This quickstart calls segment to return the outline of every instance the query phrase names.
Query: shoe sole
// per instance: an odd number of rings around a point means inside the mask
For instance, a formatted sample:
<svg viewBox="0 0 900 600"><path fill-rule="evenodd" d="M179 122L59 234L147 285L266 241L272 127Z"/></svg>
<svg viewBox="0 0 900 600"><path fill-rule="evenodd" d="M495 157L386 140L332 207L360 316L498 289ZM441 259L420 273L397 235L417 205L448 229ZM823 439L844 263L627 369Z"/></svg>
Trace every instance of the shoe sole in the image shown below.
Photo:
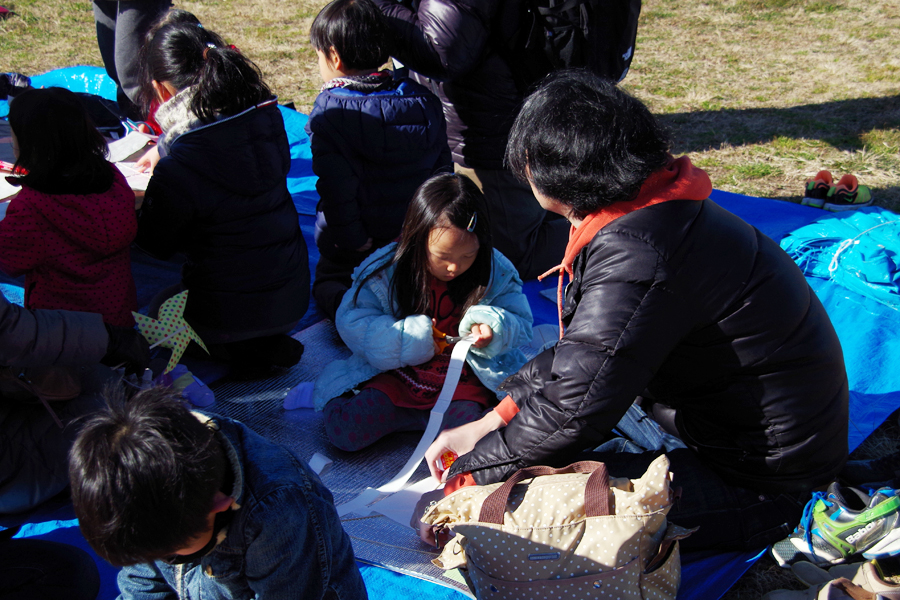
<svg viewBox="0 0 900 600"><path fill-rule="evenodd" d="M794 564L801 561L809 562L817 566L831 566L844 562L845 558L830 559L811 552L809 547L803 540L796 538L788 538L777 543L772 547L771 554L781 568L789 569Z"/></svg>
<svg viewBox="0 0 900 600"><path fill-rule="evenodd" d="M855 204L838 204L824 203L823 208L828 211L833 212L843 212L847 211L856 210L860 208L871 206L875 200L871 200L867 203Z"/></svg>
<svg viewBox="0 0 900 600"><path fill-rule="evenodd" d="M818 208L822 208L824 204L824 199L820 199L807 197L803 197L801 201L801 205L813 207Z"/></svg>
<svg viewBox="0 0 900 600"><path fill-rule="evenodd" d="M863 557L867 559L877 559L900 554L900 528L895 528L886 536L873 546L862 553Z"/></svg>

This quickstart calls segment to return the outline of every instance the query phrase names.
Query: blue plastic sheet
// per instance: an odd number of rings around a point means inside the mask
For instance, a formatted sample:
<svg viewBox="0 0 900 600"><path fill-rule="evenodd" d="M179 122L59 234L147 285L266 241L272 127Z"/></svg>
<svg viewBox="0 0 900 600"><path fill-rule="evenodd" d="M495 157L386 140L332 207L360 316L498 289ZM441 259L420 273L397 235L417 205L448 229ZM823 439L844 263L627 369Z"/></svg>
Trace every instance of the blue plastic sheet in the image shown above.
<svg viewBox="0 0 900 600"><path fill-rule="evenodd" d="M878 206L855 211L829 215L792 232L781 241L781 245L808 276L830 280L865 297L870 298L896 310L900 309L900 216Z"/></svg>
<svg viewBox="0 0 900 600"><path fill-rule="evenodd" d="M62 87L75 92L91 93L115 101L116 97L116 84L107 74L103 67L83 66L73 66L50 71L46 73L32 76L26 73L24 75L30 76L33 87L39 88L46 87ZM8 101L2 100L0 104L0 117L6 117L8 113Z"/></svg>
<svg viewBox="0 0 900 600"><path fill-rule="evenodd" d="M900 312L830 280L810 276L808 280L828 311L843 346L851 392L849 445L855 449L900 403L900 373L896 359L900 352ZM756 553L684 554L680 600L714 600L724 594L761 555ZM823 217L822 210L779 201L749 197L716 190L710 197L726 209L738 215L778 242L785 235ZM319 257L312 239L312 222L318 197L315 191L315 177L311 169L311 154L305 128L308 116L282 107L291 150L291 167L288 185L301 216L301 226L310 249L310 263L313 269ZM458 592L412 577L365 565L361 567L370 596L404 599L425 598L461 600L464 596ZM72 67L46 81L62 81L76 91L99 93L86 86L97 84L100 95L115 98L115 87L104 83L105 73L95 67ZM556 278L543 283L527 282L525 289L539 322L556 323L556 307L538 294L541 290L556 287ZM74 527L63 527L39 536L90 549ZM102 577L100 599L116 597L115 570L97 557ZM50 523L40 507L33 514L19 516L21 522ZM313 306L304 321L304 327L320 319ZM895 253L900 252L900 241L895 238L884 245ZM54 517L62 522L73 517L64 515ZM0 102L0 117L3 113L4 103Z"/></svg>

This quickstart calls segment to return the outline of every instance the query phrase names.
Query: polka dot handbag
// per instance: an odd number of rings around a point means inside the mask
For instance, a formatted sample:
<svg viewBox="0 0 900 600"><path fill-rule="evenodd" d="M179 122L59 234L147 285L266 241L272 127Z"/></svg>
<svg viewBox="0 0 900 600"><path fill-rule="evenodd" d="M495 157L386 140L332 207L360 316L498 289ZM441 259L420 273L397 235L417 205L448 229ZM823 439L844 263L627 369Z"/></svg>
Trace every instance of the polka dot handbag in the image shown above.
<svg viewBox="0 0 900 600"><path fill-rule="evenodd" d="M456 535L433 563L444 569L460 568L479 600L492 600L609 598L614 599L637 598L656 600L675 599L680 581L680 559L678 542L691 532L667 522L666 515L672 503L668 458L659 456L640 479L610 478L604 464L584 460L561 469L537 466L520 470L505 483L461 488L425 511L423 522L450 528Z"/></svg>

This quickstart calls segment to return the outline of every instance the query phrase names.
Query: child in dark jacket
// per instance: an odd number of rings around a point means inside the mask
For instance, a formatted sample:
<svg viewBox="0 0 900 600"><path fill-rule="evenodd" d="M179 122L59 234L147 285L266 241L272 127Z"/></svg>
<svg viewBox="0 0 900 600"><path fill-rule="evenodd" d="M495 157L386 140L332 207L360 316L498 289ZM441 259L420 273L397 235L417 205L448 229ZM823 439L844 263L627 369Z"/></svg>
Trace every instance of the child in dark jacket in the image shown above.
<svg viewBox="0 0 900 600"><path fill-rule="evenodd" d="M291 366L299 361L303 346L288 335L306 311L309 298L308 254L286 180L291 158L283 118L274 98L255 65L209 29L197 25L182 14L152 29L144 48L146 88L161 104L155 115L164 132L154 158L147 162L154 170L139 217L138 247L164 260L179 252L187 256L180 284L159 294L150 309L184 288L190 291L184 315L215 358L250 371Z"/></svg>
<svg viewBox="0 0 900 600"><path fill-rule="evenodd" d="M31 309L56 309L100 313L107 324L130 328L135 324L131 312L137 309L136 290L130 267L130 245L136 236L135 196L118 170L106 160L107 145L75 94L62 88L26 89L11 103L9 116L18 168L28 173L8 180L22 188L11 201L0 227L0 269L13 276L25 274L25 307Z"/></svg>
<svg viewBox="0 0 900 600"><path fill-rule="evenodd" d="M407 78L396 78L390 70L378 70L389 58L389 34L385 18L371 0L334 0L319 13L311 26L310 38L318 56L320 72L325 84L311 112L308 126L320 200L317 211L316 240L321 256L316 269L313 294L319 307L333 320L344 293L350 287L352 272L370 253L392 241L399 235L407 207L416 189L437 171L450 170L451 160L440 101L424 87Z"/></svg>

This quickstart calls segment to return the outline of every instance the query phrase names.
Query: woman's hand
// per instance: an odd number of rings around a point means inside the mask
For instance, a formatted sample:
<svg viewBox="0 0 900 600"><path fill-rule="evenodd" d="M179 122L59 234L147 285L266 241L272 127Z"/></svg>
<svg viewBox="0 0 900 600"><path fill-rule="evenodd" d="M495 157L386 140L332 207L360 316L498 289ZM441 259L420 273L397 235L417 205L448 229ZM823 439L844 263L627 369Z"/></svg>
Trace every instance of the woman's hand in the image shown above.
<svg viewBox="0 0 900 600"><path fill-rule="evenodd" d="M160 158L158 146L152 146L136 163L137 170L148 173L152 175L154 169Z"/></svg>
<svg viewBox="0 0 900 600"><path fill-rule="evenodd" d="M471 334L476 338L472 345L476 348L483 348L487 346L491 343L493 336L493 331L489 325L476 323L471 326Z"/></svg>
<svg viewBox="0 0 900 600"><path fill-rule="evenodd" d="M425 460L433 477L441 481L445 481L448 470L439 470L435 461L446 452L449 451L461 456L471 451L479 440L489 433L505 425L505 421L494 411L490 411L480 419L456 428L445 430L441 432L425 453Z"/></svg>

